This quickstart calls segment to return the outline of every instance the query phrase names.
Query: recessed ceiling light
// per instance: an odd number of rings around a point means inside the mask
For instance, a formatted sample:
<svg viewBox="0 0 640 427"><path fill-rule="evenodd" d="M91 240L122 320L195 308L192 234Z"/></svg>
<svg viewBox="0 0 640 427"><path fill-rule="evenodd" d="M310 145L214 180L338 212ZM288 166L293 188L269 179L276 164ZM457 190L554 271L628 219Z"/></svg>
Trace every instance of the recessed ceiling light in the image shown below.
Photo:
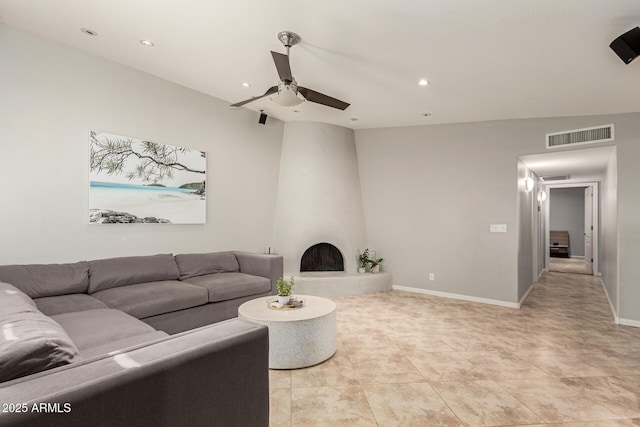
<svg viewBox="0 0 640 427"><path fill-rule="evenodd" d="M429 83L429 81L425 79L421 79L420 81L419 79L418 85L423 86L427 86Z"/></svg>
<svg viewBox="0 0 640 427"><path fill-rule="evenodd" d="M98 34L98 33L90 29L86 28L81 28L81 32L90 36L97 36Z"/></svg>
<svg viewBox="0 0 640 427"><path fill-rule="evenodd" d="M243 87L247 88L251 87L251 84L247 82L243 82L242 85Z"/></svg>
<svg viewBox="0 0 640 427"><path fill-rule="evenodd" d="M348 120L352 121L356 122L354 121L358 121L360 120L356 117L353 117Z"/></svg>
<svg viewBox="0 0 640 427"><path fill-rule="evenodd" d="M154 47L155 45L152 41L146 40L140 40L140 43L145 46L148 47Z"/></svg>
<svg viewBox="0 0 640 427"><path fill-rule="evenodd" d="M422 113L422 116L427 117L429 117L433 114L429 113Z"/></svg>

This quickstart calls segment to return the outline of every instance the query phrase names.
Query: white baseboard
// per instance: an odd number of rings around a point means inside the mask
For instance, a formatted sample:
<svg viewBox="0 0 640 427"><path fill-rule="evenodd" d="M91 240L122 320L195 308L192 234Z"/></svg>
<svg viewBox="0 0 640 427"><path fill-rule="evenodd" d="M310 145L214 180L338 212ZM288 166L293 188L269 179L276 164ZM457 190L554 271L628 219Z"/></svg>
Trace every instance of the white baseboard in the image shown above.
<svg viewBox="0 0 640 427"><path fill-rule="evenodd" d="M391 289L397 290L416 293L448 298L493 305L519 309L520 307L520 303L515 303L498 300L489 299L451 293L436 291L404 286L393 285Z"/></svg>
<svg viewBox="0 0 640 427"><path fill-rule="evenodd" d="M612 311L613 317L614 315L614 320L615 324L621 324L621 319L618 317L617 312L604 283L602 279L600 279L601 284ZM640 322L638 322L639 324L640 326Z"/></svg>
<svg viewBox="0 0 640 427"><path fill-rule="evenodd" d="M582 256L573 256L573 254L570 258L584 259L586 257Z"/></svg>
<svg viewBox="0 0 640 427"><path fill-rule="evenodd" d="M636 327L640 328L640 321L628 319L620 318L619 320L619 324L622 325L627 326Z"/></svg>
<svg viewBox="0 0 640 427"><path fill-rule="evenodd" d="M523 304L528 297L532 290L533 290L534 284L531 284L531 285L520 300L517 308L521 308Z"/></svg>

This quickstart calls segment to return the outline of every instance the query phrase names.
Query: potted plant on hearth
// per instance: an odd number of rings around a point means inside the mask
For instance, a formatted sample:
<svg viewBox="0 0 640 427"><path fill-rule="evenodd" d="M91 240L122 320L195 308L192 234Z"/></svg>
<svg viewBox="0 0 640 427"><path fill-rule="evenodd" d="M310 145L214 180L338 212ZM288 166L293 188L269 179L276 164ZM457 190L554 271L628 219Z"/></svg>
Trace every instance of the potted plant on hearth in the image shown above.
<svg viewBox="0 0 640 427"><path fill-rule="evenodd" d="M372 259L369 259L370 269L372 273L379 273L380 269L380 263L385 259L381 258L374 259L376 258Z"/></svg>
<svg viewBox="0 0 640 427"><path fill-rule="evenodd" d="M294 278L292 277L288 281L282 277L279 277L276 284L277 292L277 298L279 303L283 305L287 305L290 300L292 288L294 285Z"/></svg>
<svg viewBox="0 0 640 427"><path fill-rule="evenodd" d="M359 254L358 259L359 265L358 272L361 273L365 273L367 264L370 262L369 257L369 252L368 248L363 251L363 252Z"/></svg>

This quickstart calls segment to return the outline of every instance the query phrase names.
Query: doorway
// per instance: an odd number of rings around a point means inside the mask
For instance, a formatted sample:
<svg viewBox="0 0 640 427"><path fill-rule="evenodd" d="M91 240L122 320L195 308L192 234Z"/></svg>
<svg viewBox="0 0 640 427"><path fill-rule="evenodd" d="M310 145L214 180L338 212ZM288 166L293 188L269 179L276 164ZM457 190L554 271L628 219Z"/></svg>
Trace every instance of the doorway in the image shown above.
<svg viewBox="0 0 640 427"><path fill-rule="evenodd" d="M545 228L548 232L545 239L547 251L547 269L552 272L597 275L598 265L598 183L594 182L586 183L558 184L550 184L546 186L549 194L546 219L547 223Z"/></svg>

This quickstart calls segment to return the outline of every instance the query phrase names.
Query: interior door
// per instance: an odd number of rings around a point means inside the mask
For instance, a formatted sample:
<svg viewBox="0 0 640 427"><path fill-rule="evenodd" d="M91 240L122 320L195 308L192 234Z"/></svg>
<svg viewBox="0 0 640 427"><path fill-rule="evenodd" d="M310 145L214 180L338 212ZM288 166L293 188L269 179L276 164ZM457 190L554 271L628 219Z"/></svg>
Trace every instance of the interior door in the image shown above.
<svg viewBox="0 0 640 427"><path fill-rule="evenodd" d="M585 187L585 203L584 216L585 214L584 229L585 261L588 265L588 274L592 274L593 252L592 242L593 234L593 187Z"/></svg>

